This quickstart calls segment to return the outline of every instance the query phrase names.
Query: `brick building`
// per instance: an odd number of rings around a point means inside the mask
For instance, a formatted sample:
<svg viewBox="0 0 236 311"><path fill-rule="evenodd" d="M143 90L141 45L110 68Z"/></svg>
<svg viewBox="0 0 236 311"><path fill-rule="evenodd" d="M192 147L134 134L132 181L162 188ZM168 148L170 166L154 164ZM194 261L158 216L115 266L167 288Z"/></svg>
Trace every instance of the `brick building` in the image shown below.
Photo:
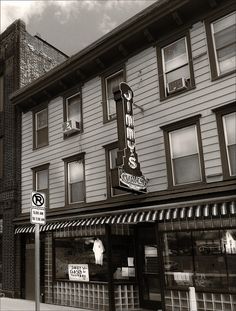
<svg viewBox="0 0 236 311"><path fill-rule="evenodd" d="M17 20L7 28L4 32L0 34L0 204L1 238L0 257L1 269L0 273L1 277L0 282L2 291L11 296L15 296L20 290L16 288L15 267L16 263L13 220L20 211L20 203L21 191L20 184L21 146L20 142L21 138L21 116L18 111L11 103L9 98L11 93L31 82L65 60L67 56L40 38L31 35L26 31L26 27L23 21Z"/></svg>
<svg viewBox="0 0 236 311"><path fill-rule="evenodd" d="M18 271L22 297L33 298L33 279L28 277L34 266L34 227L29 220L29 193L33 190L44 192L47 197L47 223L41 227L41 292L46 302L98 310L122 311L142 309L174 311L189 311L195 288L198 311L230 311L236 308L236 202L235 133L236 114L235 101L235 39L236 11L234 0L188 0L160 0L29 85L13 94L13 105L22 110L22 183L21 214L15 218L16 239L22 249ZM142 173L138 172L137 155ZM128 158L129 171L124 170ZM124 185L128 186L131 191L127 192ZM147 192L144 185L148 179Z"/></svg>

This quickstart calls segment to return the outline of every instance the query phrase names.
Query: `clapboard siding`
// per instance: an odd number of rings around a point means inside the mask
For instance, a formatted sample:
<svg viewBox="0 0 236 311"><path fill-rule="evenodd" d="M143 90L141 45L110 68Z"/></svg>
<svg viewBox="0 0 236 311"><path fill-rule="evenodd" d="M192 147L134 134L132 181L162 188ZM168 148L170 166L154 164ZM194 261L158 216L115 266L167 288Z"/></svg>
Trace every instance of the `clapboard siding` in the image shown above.
<svg viewBox="0 0 236 311"><path fill-rule="evenodd" d="M128 59L125 65L127 81L134 91L134 102L144 109L143 113L139 108L134 107L134 113L137 149L142 172L149 180L148 192L159 191L167 189L167 174L163 132L160 127L201 113L200 126L204 159L205 173L207 182L222 180L222 169L219 142L215 115L211 109L227 104L235 100L235 78L231 75L213 82L211 78L204 23L198 21L190 30L193 67L196 87L192 90L162 101L159 98L158 63L155 47L150 47ZM49 209L63 207L65 203L64 165L63 158L85 152L86 202L94 202L106 199L107 193L105 155L104 145L117 141L117 125L116 120L103 124L103 111L101 77L97 76L84 84L82 87L83 133L66 139L63 138L61 127L63 120L63 98L59 97L51 101L48 106L49 118L49 146L33 151L32 112L23 113L22 123L22 212L29 212L30 193L32 189L32 168L49 162L50 198Z"/></svg>

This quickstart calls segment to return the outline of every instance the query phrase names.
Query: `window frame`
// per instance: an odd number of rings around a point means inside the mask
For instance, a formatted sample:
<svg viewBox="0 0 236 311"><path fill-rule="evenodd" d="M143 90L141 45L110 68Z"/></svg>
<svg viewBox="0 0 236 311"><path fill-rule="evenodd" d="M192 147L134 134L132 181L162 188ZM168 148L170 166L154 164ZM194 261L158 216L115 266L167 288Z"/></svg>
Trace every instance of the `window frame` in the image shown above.
<svg viewBox="0 0 236 311"><path fill-rule="evenodd" d="M77 132L72 133L68 134L64 134L64 139L66 139L72 136L77 135L83 132L83 117L82 98L82 91L81 87L76 87L78 88L73 89L68 92L64 93L63 98L63 122L69 121L68 120L68 99L69 99L75 96L80 95L80 113L81 117L79 122L80 126L80 130Z"/></svg>
<svg viewBox="0 0 236 311"><path fill-rule="evenodd" d="M102 90L102 95L103 113L103 123L107 123L117 119L117 115L113 117L109 118L108 111L107 94L107 85L106 81L113 76L117 75L121 72L123 72L123 81L126 82L126 74L125 65L121 65L123 66L119 66L108 71L101 76Z"/></svg>
<svg viewBox="0 0 236 311"><path fill-rule="evenodd" d="M47 170L48 172L48 176L47 182L48 186L47 190L43 189L42 192L43 193L46 195L46 208L49 208L49 204L50 186L49 180L50 181L49 175L49 171L50 163L46 163L46 164L35 167L31 169L32 171L33 177L32 175L33 181L33 190L41 192L41 190L39 189L37 189L37 173L41 171Z"/></svg>
<svg viewBox="0 0 236 311"><path fill-rule="evenodd" d="M165 100L174 96L177 96L183 93L195 88L195 81L194 77L193 60L191 46L191 42L189 30L185 30L185 31L180 33L174 37L169 38L168 40L160 41L156 48L157 57L158 73L159 85L160 101ZM182 39L185 38L186 51L188 60L189 74L190 75L189 84L186 88L175 92L171 94L167 94L166 89L166 81L164 69L164 48L165 48L178 41ZM183 66L181 66L177 68L181 68Z"/></svg>
<svg viewBox="0 0 236 311"><path fill-rule="evenodd" d="M163 262L163 268L164 274L166 273L167 269L165 269L165 240L164 236L170 234L170 233L174 234L183 233L189 233L191 237L192 244L191 246L192 250L192 254L189 255L191 258L192 267L193 285L196 289L201 291L202 287L201 286L197 286L196 281L196 274L198 273L196 269L196 260L198 255L196 254L195 237L196 233L205 232L213 232L219 233L219 241L221 241L222 236L222 232L229 230L235 230L236 228L234 227L229 227L227 226L223 228L221 227L217 227L216 225L216 227L208 229L204 228L204 229L195 229L188 230L186 229L182 231L176 230L165 230L161 232L161 237L160 235L161 243L161 250ZM164 282L165 286L167 289L178 290L184 290L190 287L188 286L190 285L178 285L180 286L167 285L165 281ZM207 287L203 289L205 290L203 291L209 291L215 293L217 293L222 292L222 288L216 287ZM228 287L223 290L224 293L229 293L229 291L235 294L235 290L230 289L229 283L230 285L229 280L227 286ZM222 257L227 258L230 254L224 252L224 253L221 252L220 254ZM225 262L224 262L227 274L228 276L230 270L227 265L225 260ZM184 255L180 255L180 257L182 256ZM170 257L173 256L172 254ZM236 253L235 256L236 258Z"/></svg>
<svg viewBox="0 0 236 311"><path fill-rule="evenodd" d="M236 69L234 69L225 73L221 74L218 73L218 62L216 58L216 51L213 37L212 28L213 23L217 21L218 20L222 19L228 15L236 11L232 11L232 7L228 7L226 10L218 12L209 18L205 20L205 27L207 43L208 51L208 57L210 65L211 76L211 80L214 81L218 79L222 78L236 72Z"/></svg>
<svg viewBox="0 0 236 311"><path fill-rule="evenodd" d="M95 236L95 235L85 235L83 236L61 237L54 237L52 243L53 248L52 267L52 273L53 281L72 282L76 282L74 281L70 281L68 277L68 279L64 278L58 278L56 275L56 240L76 241L76 239L82 240L88 238L94 238ZM105 244L104 242L103 244L105 248L105 252L107 257L107 266L108 264L107 271L108 280L109 278L109 270L110 260L108 254L110 246L110 241L108 242L107 238L107 234L106 233L104 234L97 235L96 234L96 238L99 238L101 240L105 240ZM91 280L89 276L89 281L75 281L78 283L87 283L85 284L101 283L108 284L109 280L104 281ZM74 262L70 263L73 264Z"/></svg>
<svg viewBox="0 0 236 311"><path fill-rule="evenodd" d="M74 206L76 207L82 204L86 203L86 191L85 172L85 153L79 153L81 154L73 155L73 156L62 159L64 162L64 171L65 189L65 206L68 207ZM83 194L84 200L82 201L69 203L69 185L68 180L69 182L68 165L70 163L74 162L77 161L82 161L83 163Z"/></svg>
<svg viewBox="0 0 236 311"><path fill-rule="evenodd" d="M34 110L32 115L33 117L33 149L39 149L49 145L49 122L48 109L47 105L43 104L45 105L39 106L37 110ZM37 120L36 122L37 114L38 114L44 111L44 109L47 113L47 141L43 144L39 146L38 147L37 140Z"/></svg>
<svg viewBox="0 0 236 311"><path fill-rule="evenodd" d="M218 134L220 148L221 160L222 167L223 177L224 180L235 179L236 175L231 175L230 172L230 168L227 149L223 120L223 116L236 112L236 102L231 103L211 110L216 114L216 119Z"/></svg>
<svg viewBox="0 0 236 311"><path fill-rule="evenodd" d="M105 149L106 170L107 191L107 198L111 199L112 198L120 197L121 196L128 195L129 193L124 190L124 193L120 193L114 194L113 193L112 189L113 190L111 182L111 175L110 158L110 151L114 149L118 148L118 142L114 142L107 145L103 146ZM118 188L117 190L119 190ZM120 191L122 191L121 189Z"/></svg>
<svg viewBox="0 0 236 311"><path fill-rule="evenodd" d="M185 119L176 122L168 125L163 126L159 127L163 130L166 159L167 172L168 186L169 189L177 188L190 187L194 187L199 184L199 185L204 183L206 182L205 171L203 152L201 136L200 125L200 120L201 114L198 114L198 115ZM196 140L198 145L199 165L200 170L201 180L199 181L188 183L175 184L174 177L174 175L172 167L171 146L170 137L169 133L174 131L176 130L183 129L194 125L196 126L196 130L197 138Z"/></svg>

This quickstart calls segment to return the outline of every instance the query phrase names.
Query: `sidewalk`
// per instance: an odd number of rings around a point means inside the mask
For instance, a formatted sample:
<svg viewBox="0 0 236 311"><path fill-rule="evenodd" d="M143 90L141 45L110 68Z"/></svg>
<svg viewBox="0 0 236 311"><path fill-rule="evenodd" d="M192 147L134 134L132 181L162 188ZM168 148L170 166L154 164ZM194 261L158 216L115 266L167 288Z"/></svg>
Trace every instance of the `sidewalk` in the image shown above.
<svg viewBox="0 0 236 311"><path fill-rule="evenodd" d="M35 302L33 301L21 299L15 299L2 297L1 299L0 297L0 311L35 311ZM50 304L40 303L40 311L85 311L85 309L69 307L65 306L55 305Z"/></svg>

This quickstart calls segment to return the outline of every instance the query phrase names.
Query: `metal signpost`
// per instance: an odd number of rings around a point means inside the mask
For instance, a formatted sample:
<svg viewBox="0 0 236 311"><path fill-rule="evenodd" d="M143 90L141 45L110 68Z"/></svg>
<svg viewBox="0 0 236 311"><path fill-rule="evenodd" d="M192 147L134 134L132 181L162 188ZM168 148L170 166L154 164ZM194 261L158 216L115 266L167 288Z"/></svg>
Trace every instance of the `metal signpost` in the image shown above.
<svg viewBox="0 0 236 311"><path fill-rule="evenodd" d="M35 224L35 311L40 311L40 225L44 225L46 223L45 210L45 204L46 200L45 195L44 193L37 192L33 191L35 192L32 192L31 205L30 220L31 224Z"/></svg>

